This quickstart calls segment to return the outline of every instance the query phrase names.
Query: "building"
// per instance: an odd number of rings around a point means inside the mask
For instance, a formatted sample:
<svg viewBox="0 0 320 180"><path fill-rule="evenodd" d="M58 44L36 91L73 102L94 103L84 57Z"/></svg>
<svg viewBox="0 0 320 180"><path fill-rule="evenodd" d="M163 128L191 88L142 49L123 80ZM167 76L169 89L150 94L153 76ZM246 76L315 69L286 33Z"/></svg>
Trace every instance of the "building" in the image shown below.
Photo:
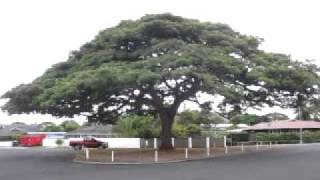
<svg viewBox="0 0 320 180"><path fill-rule="evenodd" d="M28 125L23 123L17 122L18 123L13 123L9 125L0 125L0 140L7 140L16 135L23 134L25 134L29 132L37 132L41 130L41 128L39 125L35 124Z"/></svg>
<svg viewBox="0 0 320 180"><path fill-rule="evenodd" d="M112 125L91 125L87 126L83 126L73 131L66 133L65 136L66 139L73 138L80 138L84 137L89 136L100 138L106 138L111 137L113 136L112 131Z"/></svg>
<svg viewBox="0 0 320 180"><path fill-rule="evenodd" d="M304 131L320 131L320 121L292 120L276 120L278 121L265 122L259 123L249 127L244 130L250 133L250 139L255 139L255 134L260 132L267 133L286 133L290 132L294 133L294 132L298 133L302 133Z"/></svg>
<svg viewBox="0 0 320 180"><path fill-rule="evenodd" d="M237 124L235 125L230 123L226 123L224 124L200 124L200 126L202 130L202 134L204 135L215 136L219 135L236 134L243 133L241 132L249 126L245 124Z"/></svg>

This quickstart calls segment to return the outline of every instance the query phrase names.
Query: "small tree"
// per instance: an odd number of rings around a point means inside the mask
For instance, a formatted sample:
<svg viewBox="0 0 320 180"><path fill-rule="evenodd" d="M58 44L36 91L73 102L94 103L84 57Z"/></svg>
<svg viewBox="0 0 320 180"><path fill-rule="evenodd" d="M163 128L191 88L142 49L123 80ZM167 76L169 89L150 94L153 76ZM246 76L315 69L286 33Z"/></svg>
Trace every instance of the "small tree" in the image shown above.
<svg viewBox="0 0 320 180"><path fill-rule="evenodd" d="M146 138L150 138L159 136L159 126L156 125L153 117L151 116L146 116L128 115L130 116L125 116L121 117L114 127L114 131L123 137L133 137Z"/></svg>
<svg viewBox="0 0 320 180"><path fill-rule="evenodd" d="M49 125L47 126L42 130L45 132L63 132L64 130L61 126L53 125Z"/></svg>
<svg viewBox="0 0 320 180"><path fill-rule="evenodd" d="M269 122L269 119L268 118L263 116L259 116L255 114L240 114L242 115L237 115L232 118L231 121L234 124L245 124L252 125L262 122Z"/></svg>
<svg viewBox="0 0 320 180"><path fill-rule="evenodd" d="M81 126L75 121L73 120L67 120L69 121L65 121L60 125L64 130L65 132L69 132L77 129Z"/></svg>

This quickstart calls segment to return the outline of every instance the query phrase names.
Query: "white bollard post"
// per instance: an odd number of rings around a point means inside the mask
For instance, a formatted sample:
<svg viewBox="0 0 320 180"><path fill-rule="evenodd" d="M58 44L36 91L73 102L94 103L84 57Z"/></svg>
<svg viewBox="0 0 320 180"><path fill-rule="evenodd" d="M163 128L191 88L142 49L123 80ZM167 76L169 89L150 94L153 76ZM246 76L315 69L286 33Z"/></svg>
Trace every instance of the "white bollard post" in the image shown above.
<svg viewBox="0 0 320 180"><path fill-rule="evenodd" d="M155 150L154 161L157 162L158 162L158 150Z"/></svg>
<svg viewBox="0 0 320 180"><path fill-rule="evenodd" d="M85 148L85 152L86 160L89 160L90 158L89 149L87 148Z"/></svg>
<svg viewBox="0 0 320 180"><path fill-rule="evenodd" d="M259 143L257 141L256 146L256 150L259 150Z"/></svg>
<svg viewBox="0 0 320 180"><path fill-rule="evenodd" d="M210 137L206 137L206 148L207 156L210 156Z"/></svg>
<svg viewBox="0 0 320 180"><path fill-rule="evenodd" d="M174 139L172 136L171 141L173 148L175 147L175 137Z"/></svg>
<svg viewBox="0 0 320 180"><path fill-rule="evenodd" d="M228 146L225 146L225 154L228 154Z"/></svg>
<svg viewBox="0 0 320 180"><path fill-rule="evenodd" d="M145 146L147 149L149 145L149 141L147 140L145 140Z"/></svg>
<svg viewBox="0 0 320 180"><path fill-rule="evenodd" d="M188 148L185 148L185 159L188 159Z"/></svg>
<svg viewBox="0 0 320 180"><path fill-rule="evenodd" d="M157 149L158 147L157 138L154 138L154 149Z"/></svg>
<svg viewBox="0 0 320 180"><path fill-rule="evenodd" d="M114 151L112 149L111 154L111 162L114 162Z"/></svg>
<svg viewBox="0 0 320 180"><path fill-rule="evenodd" d="M189 137L188 140L188 148L192 148L192 137Z"/></svg>
<svg viewBox="0 0 320 180"><path fill-rule="evenodd" d="M244 152L244 146L242 142L241 147L241 152Z"/></svg>
<svg viewBox="0 0 320 180"><path fill-rule="evenodd" d="M299 143L302 144L303 144L303 129L301 127L299 130L299 135L300 139Z"/></svg>

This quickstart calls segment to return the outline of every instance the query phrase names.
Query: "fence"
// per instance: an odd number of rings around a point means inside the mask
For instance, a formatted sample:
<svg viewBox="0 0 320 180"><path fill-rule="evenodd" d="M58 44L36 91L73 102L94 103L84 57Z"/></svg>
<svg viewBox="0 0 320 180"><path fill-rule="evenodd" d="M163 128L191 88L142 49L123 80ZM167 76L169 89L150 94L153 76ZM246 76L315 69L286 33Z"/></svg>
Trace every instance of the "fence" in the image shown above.
<svg viewBox="0 0 320 180"><path fill-rule="evenodd" d="M104 150L102 149L91 149L85 148L82 152L82 160L98 162L111 163L135 163L158 162L179 161L189 159L195 159L213 157L222 156L222 155L257 151L271 149L271 148L279 146L278 142L247 142L239 143L233 146L223 146L221 142L225 142L225 138L219 139L220 145L213 146L212 142L218 142L218 139L213 139L216 141L212 141L212 138L206 137L208 138L183 138L173 139L176 148L172 151L162 151L157 148L153 148L159 143L157 139L153 139L145 140L144 148L132 149L125 149L109 148ZM178 147L176 146L183 146L184 147ZM192 145L190 144L192 141Z"/></svg>
<svg viewBox="0 0 320 180"><path fill-rule="evenodd" d="M194 148L206 148L206 141L207 137L190 137L188 138L173 138L171 139L172 145L176 148L187 148L185 147ZM159 148L161 144L161 140L158 138L154 138L150 139L141 139L140 144L141 142L140 147L143 148ZM210 137L209 139L210 143L209 142L210 147L225 147L226 145L225 137L219 138Z"/></svg>

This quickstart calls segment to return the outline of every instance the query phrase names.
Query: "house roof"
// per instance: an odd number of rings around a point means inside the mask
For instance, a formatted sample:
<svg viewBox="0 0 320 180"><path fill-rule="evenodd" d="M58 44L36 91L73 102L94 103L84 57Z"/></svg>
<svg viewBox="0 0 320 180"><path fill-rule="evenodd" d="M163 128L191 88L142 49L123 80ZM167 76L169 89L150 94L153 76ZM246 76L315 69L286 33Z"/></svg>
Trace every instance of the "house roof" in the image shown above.
<svg viewBox="0 0 320 180"><path fill-rule="evenodd" d="M311 121L293 120L280 120L276 121L259 123L255 125L249 127L244 130L269 130L288 129L320 129L320 122L316 121Z"/></svg>
<svg viewBox="0 0 320 180"><path fill-rule="evenodd" d="M9 136L16 133L20 133L35 132L40 131L40 126L36 124L29 125L17 123L14 123L10 125L1 125L0 128L0 136Z"/></svg>
<svg viewBox="0 0 320 180"><path fill-rule="evenodd" d="M92 125L88 126L83 126L73 131L66 133L66 135L83 134L111 134L112 132L112 125L105 125L107 126L101 125Z"/></svg>
<svg viewBox="0 0 320 180"><path fill-rule="evenodd" d="M236 125L228 123L227 124L223 124L219 123L221 124L201 124L199 125L204 127L209 125L210 127L215 128L219 128L217 129L222 128L229 128L235 126L233 127L240 128L246 128L249 126L246 124L236 124Z"/></svg>

